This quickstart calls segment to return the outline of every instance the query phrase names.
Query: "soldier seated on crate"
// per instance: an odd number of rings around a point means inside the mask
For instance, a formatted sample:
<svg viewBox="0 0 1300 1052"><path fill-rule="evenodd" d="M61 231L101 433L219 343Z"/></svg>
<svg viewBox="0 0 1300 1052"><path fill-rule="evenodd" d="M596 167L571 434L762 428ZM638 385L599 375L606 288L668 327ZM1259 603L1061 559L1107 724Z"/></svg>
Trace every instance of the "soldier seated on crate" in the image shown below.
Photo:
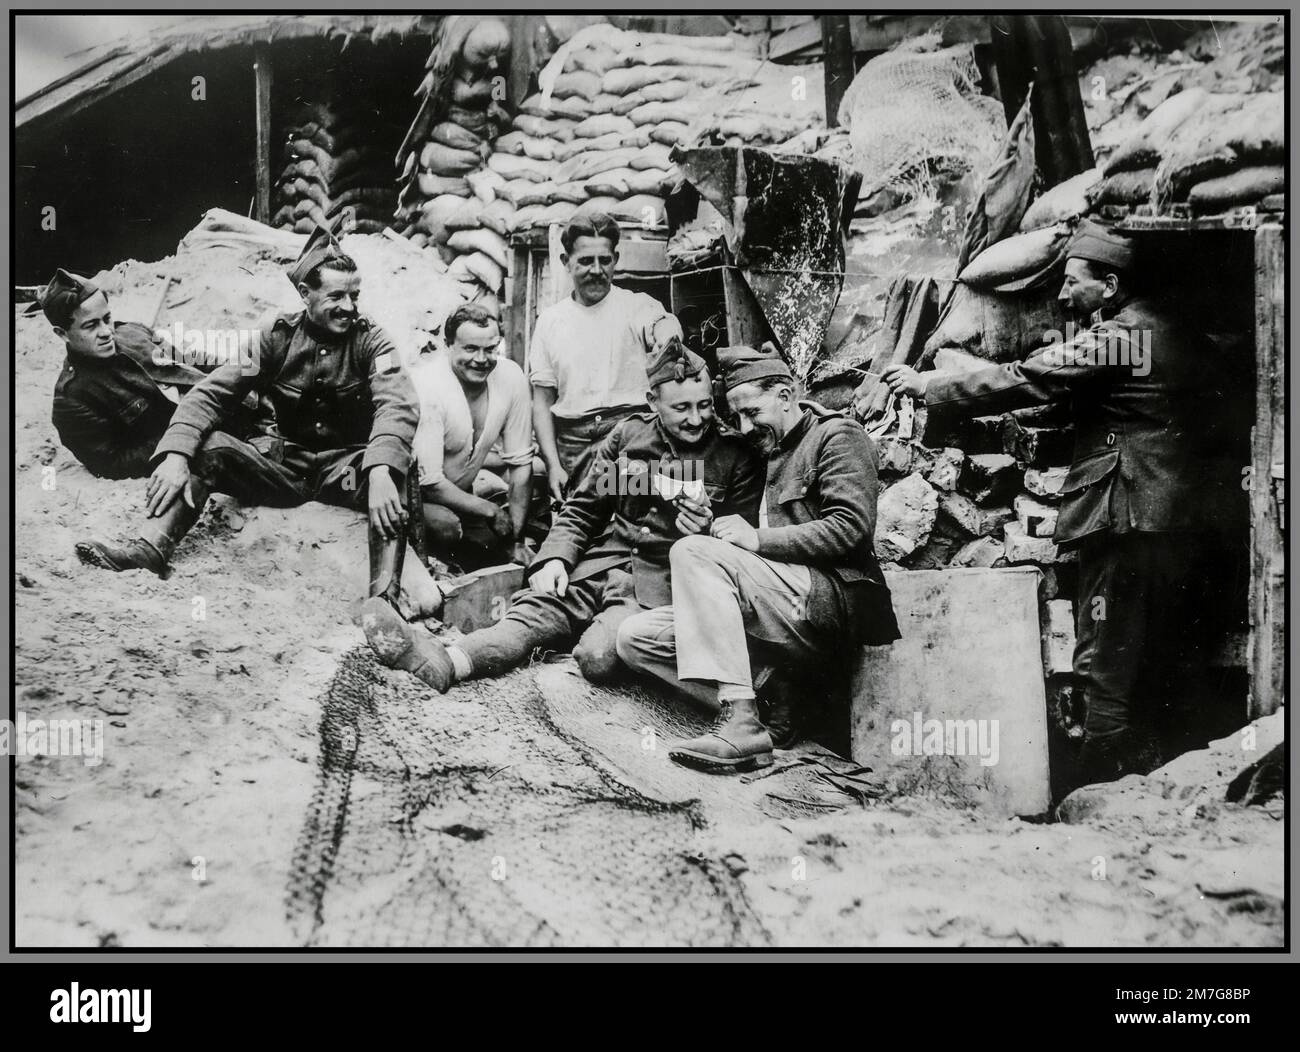
<svg viewBox="0 0 1300 1052"><path fill-rule="evenodd" d="M153 455L154 468L146 492L147 521L138 535L120 546L97 540L76 545L81 561L114 571L142 568L164 577L175 546L195 523L211 491L223 492L253 506L296 507L311 500L369 511L370 593L396 603L405 548L403 489L418 417L415 390L388 335L357 311L361 277L330 231L318 226L288 275L305 302L305 311L281 316L263 334L253 363L234 361L219 367L186 394ZM220 429L252 390L266 394L275 407L282 438L264 452Z"/></svg>
<svg viewBox="0 0 1300 1052"><path fill-rule="evenodd" d="M432 543L466 568L511 561L527 566L529 558L523 539L528 515L534 462L530 395L526 378L516 362L500 356L501 332L497 317L481 305L466 303L453 310L443 324L444 347L426 347L411 370L421 406L414 447L426 526Z"/></svg>
<svg viewBox="0 0 1300 1052"><path fill-rule="evenodd" d="M1073 461L1064 485L1054 542L1079 554L1074 671L1087 705L1082 765L1088 781L1107 781L1129 773L1147 773L1161 763L1158 724L1177 726L1208 614L1205 588L1212 536L1224 523L1234 498L1233 471L1215 437L1216 363L1206 339L1165 306L1134 291L1135 243L1095 224L1086 222L1071 241L1059 300L1088 327L1062 336L1020 362L984 367L962 374L918 373L905 365L889 365L882 376L893 390L926 400L929 433L939 435L954 414L982 415L1068 399L1076 433Z"/></svg>
<svg viewBox="0 0 1300 1052"><path fill-rule="evenodd" d="M669 747L671 760L712 773L738 772L772 764L772 719L761 707L751 647L763 653L795 679L787 685L805 704L814 672L837 666L856 644L888 644L899 637L890 595L873 549L877 491L877 460L874 446L860 425L811 401L796 401L794 377L772 344L758 349L741 346L719 348L718 359L730 408L747 443L765 462L765 487L758 523L734 515L717 517L708 528L676 542L670 553L673 605L634 614L620 626L616 649L625 664L676 686L719 714L710 732Z"/></svg>
<svg viewBox="0 0 1300 1052"><path fill-rule="evenodd" d="M56 334L65 343L66 359L55 386L52 419L61 441L93 476L110 479L144 478L150 473L152 456L183 396L204 378L206 373L179 359L169 341L140 323L114 321L106 292L87 279L59 268L39 296L40 307ZM230 427L234 433L257 444L273 441L274 414L269 404L253 393L240 408Z"/></svg>
<svg viewBox="0 0 1300 1052"><path fill-rule="evenodd" d="M529 346L529 379L533 388L534 426L552 497L557 502L578 485L595 449L616 423L640 409L646 387L646 362L673 338L681 339L682 329L676 318L651 296L613 285L621 230L615 220L605 213L593 212L571 219L562 236L562 261L574 284L572 294L540 311Z"/></svg>
<svg viewBox="0 0 1300 1052"><path fill-rule="evenodd" d="M572 648L580 670L591 681L607 680L617 669L616 634L621 621L638 611L672 603L668 551L679 538L706 531L715 519L756 522L762 487L761 463L738 436L715 425L711 381L704 361L674 340L649 366L649 411L635 414L618 424L601 444L584 479L564 505L529 570L529 590L518 593L501 621L444 647L424 629L405 624L385 604L369 601L363 609L363 626L372 647L386 665L409 671L442 693L460 679L497 675L526 661L536 648Z"/></svg>

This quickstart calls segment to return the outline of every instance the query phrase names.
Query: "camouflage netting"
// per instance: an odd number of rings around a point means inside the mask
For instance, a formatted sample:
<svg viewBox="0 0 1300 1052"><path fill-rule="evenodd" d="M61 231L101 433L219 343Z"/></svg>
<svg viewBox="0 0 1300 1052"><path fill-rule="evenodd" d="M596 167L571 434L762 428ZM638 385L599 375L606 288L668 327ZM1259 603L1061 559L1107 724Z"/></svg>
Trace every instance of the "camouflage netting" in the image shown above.
<svg viewBox="0 0 1300 1052"><path fill-rule="evenodd" d="M698 732L704 724L645 690L592 688L577 676L571 663L535 666L495 680L475 681L439 698L410 677L380 668L365 647L348 653L323 700L318 786L295 855L288 895L289 917L304 944L316 946L732 946L768 944L769 932L746 900L738 857L710 834L719 823L781 850L776 819L831 814L855 807L874 791L854 766L815 750L786 754L765 778L719 779L673 766L661 743Z"/></svg>

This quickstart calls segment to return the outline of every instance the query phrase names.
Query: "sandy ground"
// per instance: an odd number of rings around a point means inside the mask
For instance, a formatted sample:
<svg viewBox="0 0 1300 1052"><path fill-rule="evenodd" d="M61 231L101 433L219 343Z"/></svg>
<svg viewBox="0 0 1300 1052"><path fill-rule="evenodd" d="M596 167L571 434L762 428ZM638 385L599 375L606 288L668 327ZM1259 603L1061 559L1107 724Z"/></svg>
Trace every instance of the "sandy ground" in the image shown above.
<svg viewBox="0 0 1300 1052"><path fill-rule="evenodd" d="M40 317L18 319L16 349L16 708L31 718L102 719L106 738L102 765L88 766L75 756L17 761L17 945L22 946L262 946L299 944L304 936L290 924L285 896L294 853L316 784L322 697L344 655L362 640L351 619L365 584L361 517L316 505L294 511L244 510L216 501L178 551L175 574L165 583L140 572L116 575L80 567L72 547L82 537L129 530L142 502L144 482L115 483L92 479L57 442L49 421L50 399L62 352ZM1163 778L1136 780L1078 805L1075 825L993 821L933 800L893 800L806 818L741 816L717 803L721 785L704 788L699 819L681 825L675 857L709 860L749 911L746 939L756 945L1245 947L1282 945L1284 810L1219 804L1223 782L1242 762L1226 747ZM561 753L542 722L525 733L496 737L488 751L544 783L547 762L572 779L603 745ZM413 696L410 705L442 706L420 716L465 736L472 700ZM605 772L654 797L654 770L621 770L614 760ZM570 919L551 943L588 943L602 932ZM535 677L547 704L555 704L555 665L515 674ZM477 848L464 835L443 838L444 863ZM153 296L143 294L123 297L120 318L140 317ZM654 918L648 916L631 942L654 942ZM545 824L545 796L527 805ZM1280 736L1280 715L1265 733Z"/></svg>

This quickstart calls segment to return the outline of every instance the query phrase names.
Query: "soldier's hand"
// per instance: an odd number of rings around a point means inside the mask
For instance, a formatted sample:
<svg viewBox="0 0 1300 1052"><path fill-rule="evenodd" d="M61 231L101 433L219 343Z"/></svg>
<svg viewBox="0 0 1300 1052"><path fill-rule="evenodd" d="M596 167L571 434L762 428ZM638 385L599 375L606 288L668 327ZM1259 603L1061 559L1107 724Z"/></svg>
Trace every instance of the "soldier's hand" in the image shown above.
<svg viewBox="0 0 1300 1052"><path fill-rule="evenodd" d="M553 501L563 503L565 496L564 490L569 480L568 473L557 463L548 469L548 487L550 495Z"/></svg>
<svg viewBox="0 0 1300 1052"><path fill-rule="evenodd" d="M908 366L895 363L885 367L882 373L882 379L895 394L906 394L918 398L923 398L928 384L928 377L924 376Z"/></svg>
<svg viewBox="0 0 1300 1052"><path fill-rule="evenodd" d="M489 528L494 535L500 539L505 540L512 538L514 532L513 525L508 509L497 507L493 511L492 515L488 522Z"/></svg>
<svg viewBox="0 0 1300 1052"><path fill-rule="evenodd" d="M675 501L678 511L675 523L680 533L687 535L707 532L713 519L711 506L707 498L702 501L697 501L684 494Z"/></svg>
<svg viewBox="0 0 1300 1052"><path fill-rule="evenodd" d="M535 591L543 594L563 597L567 591L568 577L564 563L558 559L550 559L529 577L530 588Z"/></svg>
<svg viewBox="0 0 1300 1052"><path fill-rule="evenodd" d="M368 477L368 503L370 524L386 538L398 537L406 521L406 513L396 486L387 467L383 465L378 465L370 470Z"/></svg>
<svg viewBox="0 0 1300 1052"><path fill-rule="evenodd" d="M181 494L189 507L195 507L190 485L191 479L188 459L180 453L169 453L161 461L148 480L146 491L146 505L149 518L161 516Z"/></svg>
<svg viewBox="0 0 1300 1052"><path fill-rule="evenodd" d="M747 551L756 552L758 547L757 530L739 515L729 515L716 519L713 523L709 533L714 537L726 541Z"/></svg>

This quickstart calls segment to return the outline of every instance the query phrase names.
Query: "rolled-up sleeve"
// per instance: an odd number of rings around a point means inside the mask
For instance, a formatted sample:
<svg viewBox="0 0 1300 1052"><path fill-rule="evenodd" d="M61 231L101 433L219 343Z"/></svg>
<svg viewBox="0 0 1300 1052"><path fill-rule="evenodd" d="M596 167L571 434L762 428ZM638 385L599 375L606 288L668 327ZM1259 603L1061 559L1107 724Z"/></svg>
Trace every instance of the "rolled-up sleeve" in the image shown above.
<svg viewBox="0 0 1300 1052"><path fill-rule="evenodd" d="M544 319L538 319L529 347L529 382L534 386L558 388L559 384L553 356L550 345L549 328Z"/></svg>

